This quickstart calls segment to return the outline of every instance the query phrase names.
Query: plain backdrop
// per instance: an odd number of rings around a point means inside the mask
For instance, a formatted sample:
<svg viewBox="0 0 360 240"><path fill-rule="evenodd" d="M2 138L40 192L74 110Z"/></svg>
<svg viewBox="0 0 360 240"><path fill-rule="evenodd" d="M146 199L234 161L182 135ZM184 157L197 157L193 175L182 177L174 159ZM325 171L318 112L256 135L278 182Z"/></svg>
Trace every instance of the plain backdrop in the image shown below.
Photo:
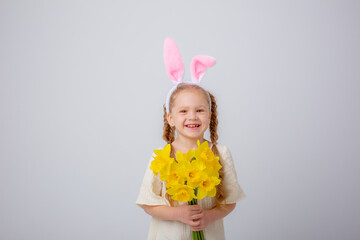
<svg viewBox="0 0 360 240"><path fill-rule="evenodd" d="M185 67L185 79L189 79L190 60L194 55L205 54L217 58L217 64L209 70L203 80L204 86L216 96L219 107L219 142L228 146L233 156L240 184L247 196L225 220L226 239L243 240L360 240L359 176L360 164L360 105L360 1L341 0L207 1L9 1L0 0L0 240L83 240L146 239L151 217L135 204L145 170L153 149L166 144L162 139L162 107L172 83L166 74L162 56L163 40L169 36L174 38L181 52Z"/></svg>

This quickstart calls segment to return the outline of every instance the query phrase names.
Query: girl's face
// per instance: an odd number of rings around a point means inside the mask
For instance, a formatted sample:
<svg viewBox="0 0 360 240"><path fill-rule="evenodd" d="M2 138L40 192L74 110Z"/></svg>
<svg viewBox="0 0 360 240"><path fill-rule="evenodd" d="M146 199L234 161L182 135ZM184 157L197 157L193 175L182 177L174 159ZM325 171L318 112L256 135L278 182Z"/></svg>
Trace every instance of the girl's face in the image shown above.
<svg viewBox="0 0 360 240"><path fill-rule="evenodd" d="M179 137L195 140L203 140L203 136L205 132L209 126L211 113L209 109L209 104L207 98L204 93L200 90L194 89L187 89L178 93L172 105L171 109L171 113L167 115L167 119L170 125L175 127L177 131Z"/></svg>

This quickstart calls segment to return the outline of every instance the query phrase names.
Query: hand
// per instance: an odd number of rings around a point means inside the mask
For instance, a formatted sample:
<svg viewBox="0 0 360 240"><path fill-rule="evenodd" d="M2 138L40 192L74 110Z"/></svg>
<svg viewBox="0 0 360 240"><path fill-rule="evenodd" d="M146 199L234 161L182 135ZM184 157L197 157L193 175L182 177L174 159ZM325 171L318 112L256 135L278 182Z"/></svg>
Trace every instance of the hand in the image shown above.
<svg viewBox="0 0 360 240"><path fill-rule="evenodd" d="M192 231L200 231L205 229L210 222L208 215L208 210L203 210L202 212L202 216L200 218L196 219L193 222L195 223L192 225L190 225L190 227Z"/></svg>
<svg viewBox="0 0 360 240"><path fill-rule="evenodd" d="M188 205L187 203L180 206L176 207L176 210L177 220L181 222L190 226L191 227L195 227L199 225L199 218L200 220L203 216L203 213L199 205Z"/></svg>
<svg viewBox="0 0 360 240"><path fill-rule="evenodd" d="M197 219L195 217L194 224L190 226L192 231L197 231L204 230L210 223L225 217L226 216L235 208L236 204L234 203L232 204L228 204L224 205L221 207L215 207L209 210L202 210L202 215L201 217Z"/></svg>

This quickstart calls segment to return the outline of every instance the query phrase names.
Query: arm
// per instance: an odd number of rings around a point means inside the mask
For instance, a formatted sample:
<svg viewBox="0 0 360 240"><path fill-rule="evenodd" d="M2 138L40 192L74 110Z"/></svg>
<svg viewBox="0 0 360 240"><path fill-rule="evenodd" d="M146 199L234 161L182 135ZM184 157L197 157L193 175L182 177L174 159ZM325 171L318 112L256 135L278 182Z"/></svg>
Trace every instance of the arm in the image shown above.
<svg viewBox="0 0 360 240"><path fill-rule="evenodd" d="M163 205L158 205L154 206L146 205L142 205L143 208L146 213L152 216L163 220L166 220L175 221L177 218L176 214L177 216L176 210L172 209L174 208L169 206Z"/></svg>
<svg viewBox="0 0 360 240"><path fill-rule="evenodd" d="M233 211L236 205L236 203L232 203L234 204L229 204L223 205L220 207L216 207L212 209L208 210L203 210L203 217L195 220L195 222L194 226L191 226L191 230L194 231L199 231L204 229L208 226L207 225L215 221L223 218Z"/></svg>
<svg viewBox="0 0 360 240"><path fill-rule="evenodd" d="M192 227L198 224L198 219L201 219L204 215L201 210L199 205L189 205L185 204L177 207L172 207L164 205L155 205L157 206L144 205L142 206L146 213L147 213L152 216L163 220L178 221L191 226Z"/></svg>

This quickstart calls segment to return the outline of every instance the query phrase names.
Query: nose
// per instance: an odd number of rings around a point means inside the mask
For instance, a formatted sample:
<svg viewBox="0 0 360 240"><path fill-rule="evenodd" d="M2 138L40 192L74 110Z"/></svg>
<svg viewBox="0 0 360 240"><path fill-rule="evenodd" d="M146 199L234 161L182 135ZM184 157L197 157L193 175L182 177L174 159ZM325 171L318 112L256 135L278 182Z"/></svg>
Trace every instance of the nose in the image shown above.
<svg viewBox="0 0 360 240"><path fill-rule="evenodd" d="M192 120L197 120L197 112L195 111L190 111L189 114L189 119Z"/></svg>

